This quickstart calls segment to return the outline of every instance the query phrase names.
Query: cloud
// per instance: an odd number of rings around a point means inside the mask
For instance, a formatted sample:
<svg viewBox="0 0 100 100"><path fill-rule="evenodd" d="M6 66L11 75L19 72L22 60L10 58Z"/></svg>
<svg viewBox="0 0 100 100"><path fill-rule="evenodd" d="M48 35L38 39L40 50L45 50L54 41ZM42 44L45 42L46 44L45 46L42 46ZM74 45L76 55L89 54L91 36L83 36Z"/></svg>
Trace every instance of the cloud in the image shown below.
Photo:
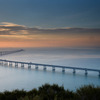
<svg viewBox="0 0 100 100"><path fill-rule="evenodd" d="M35 27L36 28L32 28L22 25L20 25L12 23L6 22L2 22L0 26L0 35L18 35L16 34L21 35L34 35L38 34L36 35L41 34L49 34L56 35L54 34L58 35L56 34L60 35L64 35L62 34L67 35L100 35L100 29L90 28L73 28L69 27L61 28L50 28L46 29Z"/></svg>
<svg viewBox="0 0 100 100"><path fill-rule="evenodd" d="M23 34L25 33L20 31L24 30L25 32L26 28L24 25L20 25L12 23L7 22L3 22L1 23L0 24L1 24L0 27L0 35L12 35L13 33L13 35L17 33L17 34L21 33L19 34Z"/></svg>
<svg viewBox="0 0 100 100"><path fill-rule="evenodd" d="M14 46L15 41L17 46L18 45L17 42L19 43L19 42L23 44L23 45L27 45L26 44L30 46L39 46L43 47L41 46L48 47L46 46L50 47L49 46L53 47L58 46L68 47L72 46L72 47L76 46L83 47L81 46L86 47L100 47L100 29L90 28L92 29L86 28L73 28L69 27L59 28L44 28L36 27L32 28L22 25L20 25L12 23L6 22L2 22L0 26L0 42L7 42L5 46L7 46L7 44L8 42Z"/></svg>
<svg viewBox="0 0 100 100"><path fill-rule="evenodd" d="M14 24L14 23L10 23L10 22L1 22L0 24L1 24L8 27L10 27L10 26L22 26L22 25ZM24 25L23 26L24 26Z"/></svg>

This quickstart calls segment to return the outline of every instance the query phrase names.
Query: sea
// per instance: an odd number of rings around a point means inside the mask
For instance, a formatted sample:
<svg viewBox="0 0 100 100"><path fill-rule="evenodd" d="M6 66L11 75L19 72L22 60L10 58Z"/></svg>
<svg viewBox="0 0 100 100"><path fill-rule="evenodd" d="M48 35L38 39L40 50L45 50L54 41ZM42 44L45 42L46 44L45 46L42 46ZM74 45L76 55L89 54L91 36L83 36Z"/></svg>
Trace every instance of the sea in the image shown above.
<svg viewBox="0 0 100 100"><path fill-rule="evenodd" d="M97 75L100 73L96 72L88 72L88 76L87 74L86 76L84 71L76 70L76 72L77 73L73 74L73 70L69 69L66 69L64 74L63 72L62 74L62 69L58 68L56 68L55 72L51 70L53 69L48 67L47 66L47 70L44 71L42 65L41 67L40 65L38 70L35 69L35 66L31 66L31 69L26 68L29 66L25 65L22 69L20 63L16 69L14 63L13 66L1 66L0 64L0 92L6 91L11 91L17 89L21 90L22 89L23 89L27 91L34 89L32 88L37 88L47 83L48 84L59 84L57 85L62 86L66 89L74 91L78 88L82 87L80 86L89 85L100 86L100 77ZM100 48L58 48L54 47L56 48L0 48L0 51L11 51L19 49L24 49L24 51L10 54L2 56L0 56L0 59L18 61L25 62L29 62L43 64L57 65L73 67L85 68L98 69L100 70Z"/></svg>

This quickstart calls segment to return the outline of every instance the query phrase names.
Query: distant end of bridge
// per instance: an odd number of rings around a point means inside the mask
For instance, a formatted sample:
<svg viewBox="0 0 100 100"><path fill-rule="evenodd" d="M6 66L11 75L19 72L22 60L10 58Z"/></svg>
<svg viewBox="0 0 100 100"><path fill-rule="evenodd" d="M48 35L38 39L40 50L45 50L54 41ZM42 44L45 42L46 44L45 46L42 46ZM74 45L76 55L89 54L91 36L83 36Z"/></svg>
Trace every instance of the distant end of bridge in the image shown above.
<svg viewBox="0 0 100 100"><path fill-rule="evenodd" d="M18 50L6 51L0 51L0 56L2 56L15 53L20 52L25 50L21 49L18 49Z"/></svg>

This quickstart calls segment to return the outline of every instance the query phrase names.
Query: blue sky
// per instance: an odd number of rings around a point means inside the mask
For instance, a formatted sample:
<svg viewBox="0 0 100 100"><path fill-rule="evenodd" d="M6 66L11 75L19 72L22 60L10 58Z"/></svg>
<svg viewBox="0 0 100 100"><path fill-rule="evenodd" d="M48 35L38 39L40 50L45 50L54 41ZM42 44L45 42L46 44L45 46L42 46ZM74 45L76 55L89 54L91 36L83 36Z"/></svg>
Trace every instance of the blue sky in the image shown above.
<svg viewBox="0 0 100 100"><path fill-rule="evenodd" d="M34 27L38 26L44 28L51 28L66 27L70 27L93 28L100 28L100 8L99 3L100 5L100 0L0 0L0 22L10 22L18 24L25 25L30 27Z"/></svg>

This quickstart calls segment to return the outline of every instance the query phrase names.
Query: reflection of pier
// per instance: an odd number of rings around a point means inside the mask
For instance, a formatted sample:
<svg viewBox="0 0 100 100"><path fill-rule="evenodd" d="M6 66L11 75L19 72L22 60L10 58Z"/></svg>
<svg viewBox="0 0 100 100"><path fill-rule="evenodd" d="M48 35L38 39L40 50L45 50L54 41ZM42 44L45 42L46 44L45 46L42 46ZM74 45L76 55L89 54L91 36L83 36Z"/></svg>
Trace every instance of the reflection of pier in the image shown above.
<svg viewBox="0 0 100 100"><path fill-rule="evenodd" d="M19 49L19 50L7 51L0 51L0 56L6 55L19 52L24 51L23 49Z"/></svg>
<svg viewBox="0 0 100 100"><path fill-rule="evenodd" d="M88 71L98 72L100 77L100 70L98 69L82 68L76 67L63 66L55 65L43 64L33 63L29 62L31 63L27 62L13 61L8 60L4 60L0 59L0 65L8 66L12 66L15 65L13 66L18 67L20 63L22 69L23 67L24 69L24 65L27 65L28 69L31 69L31 66L34 65L36 70L38 70L41 65L43 69L43 70L47 70L48 67L51 67L53 72L54 70L55 72L56 68L61 68L63 73L64 72L65 72L66 69L70 69L73 70L73 74L75 74L77 70L83 70L85 73L86 76L88 73Z"/></svg>

